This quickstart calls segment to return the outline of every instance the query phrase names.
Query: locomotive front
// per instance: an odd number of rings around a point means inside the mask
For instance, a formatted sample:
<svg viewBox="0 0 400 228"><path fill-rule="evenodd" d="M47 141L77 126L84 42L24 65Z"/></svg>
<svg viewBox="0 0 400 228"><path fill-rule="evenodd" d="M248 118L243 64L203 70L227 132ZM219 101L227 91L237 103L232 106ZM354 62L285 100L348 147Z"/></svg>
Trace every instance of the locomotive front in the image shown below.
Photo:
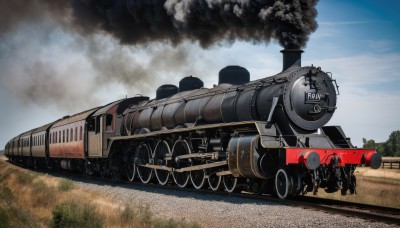
<svg viewBox="0 0 400 228"><path fill-rule="evenodd" d="M326 124L332 117L336 108L336 104L338 91L338 87L335 80L332 79L332 76L318 68L313 66L301 67L301 50L283 50L283 71L274 77L274 82L285 81L285 86L280 88L280 99L276 98L276 104L271 104L272 106L276 105L280 105L283 113L275 114L276 123L290 123L290 127L291 133L307 133L314 132ZM282 126L283 130L289 130L286 126Z"/></svg>
<svg viewBox="0 0 400 228"><path fill-rule="evenodd" d="M312 191L316 193L319 187L330 193L340 190L344 195L349 189L350 193L355 193L356 183L354 172L357 165L365 164L377 169L380 165L381 157L373 150L357 149L351 144L350 139L346 137L340 126L325 126L332 117L336 109L337 96L339 92L336 82L330 73L322 71L319 67L309 66L301 67L301 50L283 50L283 71L277 75L247 84L262 84L261 90L254 86L255 90L259 120L269 123L264 127L258 125L259 134L251 136L234 136L229 145L229 167L233 175L237 177L244 176L248 178L269 178L274 175L274 191L278 197L285 198L289 195L295 195ZM250 107L243 104L238 108L244 112ZM242 149L246 147L251 147L247 154Z"/></svg>

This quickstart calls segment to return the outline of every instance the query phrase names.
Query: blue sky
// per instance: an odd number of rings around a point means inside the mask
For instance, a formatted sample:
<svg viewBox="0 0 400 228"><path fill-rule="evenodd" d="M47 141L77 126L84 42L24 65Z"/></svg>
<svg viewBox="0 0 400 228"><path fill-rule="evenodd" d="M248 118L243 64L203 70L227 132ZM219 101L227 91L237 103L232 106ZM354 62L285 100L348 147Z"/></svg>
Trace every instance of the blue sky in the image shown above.
<svg viewBox="0 0 400 228"><path fill-rule="evenodd" d="M119 47L116 41L109 37L98 37L107 47L104 52L113 54L121 52L124 58L144 65L159 52L170 52L172 56L179 56L180 51L185 50L186 54L184 64L172 69L167 66L169 62L157 64L157 79L147 84L137 83L127 88L123 81L113 80L94 88L93 75L100 73L88 63L87 56L71 43L71 35L51 27L52 22L48 22L48 27L22 26L7 37L0 37L0 51L10 48L15 49L7 60L2 59L0 63L2 71L0 75L0 104L2 108L0 139L0 149L10 139L19 133L47 123L67 114L71 114L127 96L142 94L153 97L158 86L165 83L177 84L182 77L192 75L202 78L207 88L217 83L218 71L227 65L240 65L249 69L252 80L272 75L281 71L282 65L281 47L275 42L268 44L253 44L242 42L236 42L231 45L218 45L206 50L200 49L197 44L184 43L176 47L169 47L162 44L153 44L146 47ZM317 4L319 28L311 35L302 59L303 65L316 65L327 71L332 72L340 87L340 94L338 98L338 108L328 125L341 125L355 145L362 146L362 138L374 139L378 141L385 141L391 132L400 129L400 48L400 15L397 11L400 7L400 1L395 0L375 1L322 0ZM20 80L35 80L26 66L30 66L37 61L49 64L54 75L50 74L32 87L26 88L21 86ZM52 91L57 83L61 83L65 92L59 101L45 96L39 101L29 99L26 95L22 96L18 91L28 90ZM121 63L127 66L128 73L135 74L137 66L126 60ZM91 99L85 99L86 91L91 91ZM77 86L77 81L85 81ZM112 78L112 69L108 69L110 74Z"/></svg>

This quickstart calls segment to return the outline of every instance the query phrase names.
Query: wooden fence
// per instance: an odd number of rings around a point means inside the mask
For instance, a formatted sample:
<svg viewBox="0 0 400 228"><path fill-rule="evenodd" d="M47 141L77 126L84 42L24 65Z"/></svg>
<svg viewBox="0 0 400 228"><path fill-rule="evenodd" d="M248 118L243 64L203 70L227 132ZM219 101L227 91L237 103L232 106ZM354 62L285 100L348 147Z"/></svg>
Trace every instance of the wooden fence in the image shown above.
<svg viewBox="0 0 400 228"><path fill-rule="evenodd" d="M381 168L398 169L400 169L400 157L383 157L382 159Z"/></svg>

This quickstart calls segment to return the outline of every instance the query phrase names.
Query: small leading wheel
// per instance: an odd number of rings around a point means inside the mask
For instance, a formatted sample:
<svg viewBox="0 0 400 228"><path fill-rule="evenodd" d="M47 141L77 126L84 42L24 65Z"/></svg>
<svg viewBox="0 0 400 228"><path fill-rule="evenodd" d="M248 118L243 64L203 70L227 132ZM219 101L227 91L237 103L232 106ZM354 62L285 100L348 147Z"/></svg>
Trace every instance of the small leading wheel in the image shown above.
<svg viewBox="0 0 400 228"><path fill-rule="evenodd" d="M151 156L151 150L149 146L147 144L143 143L144 144L139 145L137 149L136 150L136 156L135 154L136 160L137 172L138 176L142 183L149 183L152 177L153 171L153 169L141 166L142 165L150 164Z"/></svg>
<svg viewBox="0 0 400 228"><path fill-rule="evenodd" d="M154 165L165 166L167 165L166 162L165 158L167 154L170 155L171 153L170 148L167 142L165 141L159 141L156 146L155 149L153 156ZM170 174L170 172L166 170L156 169L154 169L155 174L158 181L160 185L166 185L168 182Z"/></svg>
<svg viewBox="0 0 400 228"><path fill-rule="evenodd" d="M275 177L275 192L277 196L281 199L284 199L291 193L292 189L292 180L289 174L286 169L279 169Z"/></svg>
<svg viewBox="0 0 400 228"><path fill-rule="evenodd" d="M135 157L135 153L134 152L130 152L128 155L126 169L126 173L128 180L132 182L134 180L136 173Z"/></svg>
<svg viewBox="0 0 400 228"><path fill-rule="evenodd" d="M225 190L226 191L230 193L235 192L239 192L242 190L237 186L238 180L238 179L232 175L224 175L223 178L223 182Z"/></svg>
<svg viewBox="0 0 400 228"><path fill-rule="evenodd" d="M175 164L175 168L179 169L180 168L188 167L192 164L190 159L177 159L178 156L183 155L190 154L191 152L190 148L188 144L185 140L177 140L174 145L172 152L172 157L174 160ZM184 188L188 184L189 180L189 172L172 172L172 174L174 181L179 187Z"/></svg>
<svg viewBox="0 0 400 228"><path fill-rule="evenodd" d="M222 176L217 176L216 172L222 171L219 169L211 169L211 170L208 175L208 182L211 189L211 190L216 191L220 189L221 188Z"/></svg>
<svg viewBox="0 0 400 228"><path fill-rule="evenodd" d="M196 189L200 189L204 187L205 181L205 170L203 169L201 170L191 171L190 174L190 178L193 185Z"/></svg>

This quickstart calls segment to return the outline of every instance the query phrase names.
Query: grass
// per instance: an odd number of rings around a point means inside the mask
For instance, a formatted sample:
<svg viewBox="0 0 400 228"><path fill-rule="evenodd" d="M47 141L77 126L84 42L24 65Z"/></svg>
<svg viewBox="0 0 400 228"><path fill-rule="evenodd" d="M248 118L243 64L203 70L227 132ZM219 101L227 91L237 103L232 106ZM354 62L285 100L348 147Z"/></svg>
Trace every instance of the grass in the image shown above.
<svg viewBox="0 0 400 228"><path fill-rule="evenodd" d="M70 180L65 179L61 179L58 185L58 190L61 191L68 191L74 188L74 183Z"/></svg>
<svg viewBox="0 0 400 228"><path fill-rule="evenodd" d="M95 205L86 202L82 203L73 200L59 204L58 204L52 212L53 216L52 217L52 227L58 228L61 227L69 227L73 228L78 227L93 227L91 228L99 227L103 227L103 221L101 215L97 211Z"/></svg>
<svg viewBox="0 0 400 228"><path fill-rule="evenodd" d="M148 205L133 205L131 204L121 205L104 195L94 192L86 191L81 189L70 180L62 178L58 178L47 175L40 174L14 166L0 159L0 228L7 227L139 227L200 227L197 223L188 222L184 220L166 219L162 219L155 216Z"/></svg>
<svg viewBox="0 0 400 228"><path fill-rule="evenodd" d="M334 199L355 202L378 205L400 208L400 170L392 169L380 169L374 170L368 167L358 167L355 172L357 179L357 183L356 194L343 196L338 192L331 194L326 194L323 190L319 190L317 197Z"/></svg>
<svg viewBox="0 0 400 228"><path fill-rule="evenodd" d="M28 172L17 172L17 179L20 184L31 184L36 175L34 175Z"/></svg>

